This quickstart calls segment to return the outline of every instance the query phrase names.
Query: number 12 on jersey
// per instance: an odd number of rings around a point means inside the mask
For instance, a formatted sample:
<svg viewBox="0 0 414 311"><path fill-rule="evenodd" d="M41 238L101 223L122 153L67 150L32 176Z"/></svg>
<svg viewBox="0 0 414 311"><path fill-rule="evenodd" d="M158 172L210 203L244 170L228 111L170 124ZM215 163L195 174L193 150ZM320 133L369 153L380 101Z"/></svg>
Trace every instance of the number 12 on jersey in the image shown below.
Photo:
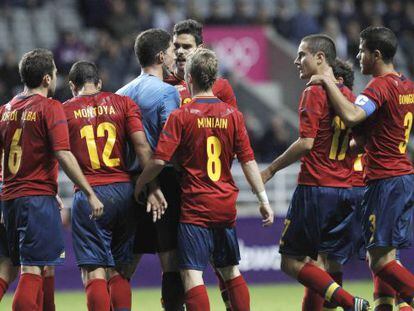
<svg viewBox="0 0 414 311"><path fill-rule="evenodd" d="M115 167L120 165L120 158L110 158L114 145L116 141L116 127L112 123L108 122L103 122L98 125L97 130L97 138L105 137L105 133L107 133L107 140L104 149L102 153L102 160L107 167ZM92 125L84 125L80 131L81 138L85 138L87 147L92 169L100 169L101 165L99 158L93 127Z"/></svg>

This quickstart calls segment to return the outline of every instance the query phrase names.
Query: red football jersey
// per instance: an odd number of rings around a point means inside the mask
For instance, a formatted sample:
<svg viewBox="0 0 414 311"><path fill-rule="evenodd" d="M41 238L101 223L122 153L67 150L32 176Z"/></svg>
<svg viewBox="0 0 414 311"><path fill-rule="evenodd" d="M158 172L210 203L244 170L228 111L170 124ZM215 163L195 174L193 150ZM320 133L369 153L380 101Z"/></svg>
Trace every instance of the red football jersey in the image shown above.
<svg viewBox="0 0 414 311"><path fill-rule="evenodd" d="M214 95L222 101L231 105L237 108L237 103L235 95L233 90L230 84L227 79L222 78L218 78L213 85L212 90ZM189 103L191 100L191 95L187 87L186 82L178 77L174 74L173 74L164 79L164 83L165 82L176 87L180 95L180 106Z"/></svg>
<svg viewBox="0 0 414 311"><path fill-rule="evenodd" d="M0 141L1 147L4 152L2 200L8 200L26 196L43 195L56 195L57 189L58 164L54 155L55 151L70 149L67 124L64 112L60 102L36 94L29 96L18 95L7 104L0 108Z"/></svg>
<svg viewBox="0 0 414 311"><path fill-rule="evenodd" d="M77 159L82 170L88 181L92 186L109 184L119 182L130 182L130 177L125 162L127 141L130 134L139 131L143 131L140 112L138 106L128 97L106 92L102 92L92 95L74 97L64 103L64 109L68 122L71 146L73 146L72 151Z"/></svg>
<svg viewBox="0 0 414 311"><path fill-rule="evenodd" d="M315 186L338 187L351 187L351 182L352 168L344 161L348 153L350 136L350 129L347 129L339 117L335 115L333 108L329 105L327 95L322 86L310 86L304 90L301 97L299 106L300 138L314 138L314 144L312 150L301 159L301 169L298 178L298 184ZM347 87L340 85L341 92L353 103L355 97Z"/></svg>
<svg viewBox="0 0 414 311"><path fill-rule="evenodd" d="M366 96L373 100L377 106L377 110L373 115L374 122L370 122L370 134L365 148L366 152L366 165L365 172L367 181L386 178L414 173L413 167L407 155L407 146L413 121L414 105L414 83L404 76L390 73L386 75L373 78L361 94Z"/></svg>
<svg viewBox="0 0 414 311"><path fill-rule="evenodd" d="M165 161L170 161L174 154L177 161L183 168L181 222L193 224L206 227L216 225L233 226L236 218L236 202L238 191L231 174L231 167L235 154L242 164L255 159L251 148L242 113L232 106L219 100L215 97L197 97L189 103L171 113L161 135L154 155L154 159L161 159Z"/></svg>

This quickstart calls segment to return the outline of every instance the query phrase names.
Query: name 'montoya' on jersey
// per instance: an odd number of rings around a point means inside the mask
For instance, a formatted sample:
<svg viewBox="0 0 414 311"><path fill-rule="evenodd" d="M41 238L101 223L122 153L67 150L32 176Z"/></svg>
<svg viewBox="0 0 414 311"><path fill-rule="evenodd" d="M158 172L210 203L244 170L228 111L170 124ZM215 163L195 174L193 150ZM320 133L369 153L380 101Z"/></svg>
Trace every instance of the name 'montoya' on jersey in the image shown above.
<svg viewBox="0 0 414 311"><path fill-rule="evenodd" d="M73 111L75 119L80 118L91 118L95 117L99 115L111 115L116 114L116 112L113 106L98 106L96 107L90 107L78 109Z"/></svg>

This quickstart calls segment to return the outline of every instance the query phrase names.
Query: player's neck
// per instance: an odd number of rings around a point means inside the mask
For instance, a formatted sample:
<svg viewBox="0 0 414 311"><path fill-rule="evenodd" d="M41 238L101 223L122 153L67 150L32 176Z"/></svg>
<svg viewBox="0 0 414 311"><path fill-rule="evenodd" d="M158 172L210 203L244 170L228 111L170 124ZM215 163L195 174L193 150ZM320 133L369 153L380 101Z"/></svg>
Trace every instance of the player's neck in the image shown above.
<svg viewBox="0 0 414 311"><path fill-rule="evenodd" d="M393 63L388 63L390 64L382 64L375 67L373 71L372 76L375 77L382 76L391 73L396 73Z"/></svg>
<svg viewBox="0 0 414 311"><path fill-rule="evenodd" d="M81 96L90 95L96 94L100 92L100 88L99 88L93 83L86 83L77 93L77 95Z"/></svg>
<svg viewBox="0 0 414 311"><path fill-rule="evenodd" d="M322 67L321 67L317 74L318 74L330 77L333 81L337 81L337 80L334 75L332 67L331 67L327 65Z"/></svg>
<svg viewBox="0 0 414 311"><path fill-rule="evenodd" d="M209 97L214 96L212 89L208 89L210 90L204 91L193 90L192 98L193 96L193 98L198 97Z"/></svg>
<svg viewBox="0 0 414 311"><path fill-rule="evenodd" d="M153 65L142 68L142 71L147 74L152 75L162 80L163 80L163 70L162 66L158 65L154 64L156 65Z"/></svg>
<svg viewBox="0 0 414 311"><path fill-rule="evenodd" d="M38 95L40 95L44 97L47 97L48 93L48 89L46 88L41 87L37 88L29 88L25 86L24 89L23 93L25 96L29 96L37 94Z"/></svg>
<svg viewBox="0 0 414 311"><path fill-rule="evenodd" d="M182 80L184 80L184 71L175 70L174 73L174 75L178 78Z"/></svg>

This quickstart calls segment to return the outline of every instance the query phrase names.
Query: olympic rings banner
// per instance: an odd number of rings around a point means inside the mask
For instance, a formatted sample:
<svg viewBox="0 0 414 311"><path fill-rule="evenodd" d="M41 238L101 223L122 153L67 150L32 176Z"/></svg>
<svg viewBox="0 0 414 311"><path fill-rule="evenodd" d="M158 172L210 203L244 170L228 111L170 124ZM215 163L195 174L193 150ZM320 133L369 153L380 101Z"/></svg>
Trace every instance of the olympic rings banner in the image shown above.
<svg viewBox="0 0 414 311"><path fill-rule="evenodd" d="M203 36L204 42L216 52L222 68L233 70L242 77L246 77L255 82L267 81L268 77L267 71L268 67L267 50L268 46L264 27L204 27Z"/></svg>

